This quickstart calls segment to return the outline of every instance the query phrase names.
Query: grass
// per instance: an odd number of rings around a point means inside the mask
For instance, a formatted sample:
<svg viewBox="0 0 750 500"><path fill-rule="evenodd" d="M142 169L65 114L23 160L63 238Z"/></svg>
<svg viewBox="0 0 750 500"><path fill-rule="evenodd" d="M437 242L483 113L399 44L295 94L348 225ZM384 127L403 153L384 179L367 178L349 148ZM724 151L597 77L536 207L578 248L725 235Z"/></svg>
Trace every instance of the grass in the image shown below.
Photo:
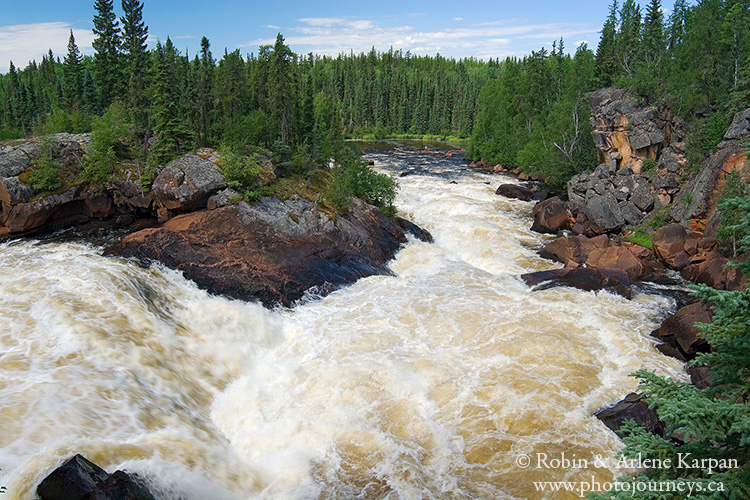
<svg viewBox="0 0 750 500"><path fill-rule="evenodd" d="M637 227L632 235L626 237L626 240L649 249L649 250L653 249L652 234L651 234L641 227Z"/></svg>

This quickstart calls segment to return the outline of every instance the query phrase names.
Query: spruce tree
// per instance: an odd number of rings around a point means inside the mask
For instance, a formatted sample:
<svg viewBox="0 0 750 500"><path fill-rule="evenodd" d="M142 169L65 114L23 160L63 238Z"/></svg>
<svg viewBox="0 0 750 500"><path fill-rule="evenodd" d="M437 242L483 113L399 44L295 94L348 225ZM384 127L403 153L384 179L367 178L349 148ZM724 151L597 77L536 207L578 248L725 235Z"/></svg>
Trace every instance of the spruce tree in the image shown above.
<svg viewBox="0 0 750 500"><path fill-rule="evenodd" d="M213 112L214 74L215 62L211 53L209 40L204 36L201 40L201 53L198 67L197 82L198 122L198 143L203 146L208 145L213 121Z"/></svg>
<svg viewBox="0 0 750 500"><path fill-rule="evenodd" d="M122 45L119 24L114 12L112 0L96 0L94 4L96 11L93 20L94 27L93 31L96 36L92 43L93 48L95 49L93 73L95 83L101 96L105 107L109 106L115 97L119 96L123 88L121 66L121 49Z"/></svg>
<svg viewBox="0 0 750 500"><path fill-rule="evenodd" d="M65 107L68 112L80 111L82 106L83 82L84 73L83 72L82 59L71 28L67 49L67 54L64 60L63 67L63 99Z"/></svg>
<svg viewBox="0 0 750 500"><path fill-rule="evenodd" d="M142 18L143 4L138 0L122 0L122 8L124 13L121 18L122 26L122 44L125 58L124 65L127 78L127 99L129 111L134 123L136 136L143 141L149 134L149 102L147 94L147 85L146 78L148 63L148 55L146 49L146 41L148 33L148 29Z"/></svg>
<svg viewBox="0 0 750 500"><path fill-rule="evenodd" d="M293 135L293 102L295 95L292 67L294 61L293 54L287 45L285 45L283 36L279 33L276 39L270 59L269 72L269 93L270 115L278 128L281 142L285 145L290 145Z"/></svg>

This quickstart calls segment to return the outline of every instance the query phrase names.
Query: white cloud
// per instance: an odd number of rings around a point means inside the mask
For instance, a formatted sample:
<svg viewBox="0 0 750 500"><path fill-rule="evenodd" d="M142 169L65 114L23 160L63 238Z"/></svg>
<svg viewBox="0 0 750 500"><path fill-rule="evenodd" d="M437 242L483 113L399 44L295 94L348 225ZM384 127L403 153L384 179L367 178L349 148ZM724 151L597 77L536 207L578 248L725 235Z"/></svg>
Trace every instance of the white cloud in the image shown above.
<svg viewBox="0 0 750 500"><path fill-rule="evenodd" d="M0 72L6 73L9 67L9 61L13 61L15 66L23 69L32 59L39 63L44 55L51 49L56 57L63 59L67 51L67 45L71 27L70 23L60 22L41 23L7 26L0 26ZM82 54L93 54L92 43L94 36L91 30L81 29L73 29L74 36L78 47Z"/></svg>
<svg viewBox="0 0 750 500"><path fill-rule="evenodd" d="M483 59L512 56L521 56L538 49L543 45L550 49L553 41L561 37L567 40L577 40L596 37L599 26L576 23L552 23L536 24L524 19L510 19L496 20L453 28L445 28L426 31L408 25L390 24L358 18L332 17L327 18L299 18L299 25L287 29L285 41L295 51L301 53L313 52L318 54L334 56L352 51L356 53L367 52L373 47L380 51L386 51L391 47L416 54L440 54L444 56L458 58L471 56ZM249 47L274 43L273 38L252 40L242 46Z"/></svg>
<svg viewBox="0 0 750 500"><path fill-rule="evenodd" d="M462 17L456 17L452 20L458 22L465 20L464 19L463 17Z"/></svg>

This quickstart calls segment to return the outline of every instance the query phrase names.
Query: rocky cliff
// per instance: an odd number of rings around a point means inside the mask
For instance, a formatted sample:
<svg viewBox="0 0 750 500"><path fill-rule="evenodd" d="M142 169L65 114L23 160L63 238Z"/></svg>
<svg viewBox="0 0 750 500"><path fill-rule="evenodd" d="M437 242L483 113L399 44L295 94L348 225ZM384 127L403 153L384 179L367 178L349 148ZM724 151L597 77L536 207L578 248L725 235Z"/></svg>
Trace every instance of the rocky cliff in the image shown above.
<svg viewBox="0 0 750 500"><path fill-rule="evenodd" d="M588 99L592 111L591 126L600 164L594 171L577 174L568 183L569 205L581 234L592 235L617 232L624 227L637 225L655 212L666 210L666 219L701 232L713 209L726 177L731 171L739 171L748 180L747 158L742 155L742 142L750 137L750 109L738 113L714 155L702 165L697 174L692 174L685 156L685 141L690 128L664 105L641 105L639 99L625 89L607 88L590 93Z"/></svg>

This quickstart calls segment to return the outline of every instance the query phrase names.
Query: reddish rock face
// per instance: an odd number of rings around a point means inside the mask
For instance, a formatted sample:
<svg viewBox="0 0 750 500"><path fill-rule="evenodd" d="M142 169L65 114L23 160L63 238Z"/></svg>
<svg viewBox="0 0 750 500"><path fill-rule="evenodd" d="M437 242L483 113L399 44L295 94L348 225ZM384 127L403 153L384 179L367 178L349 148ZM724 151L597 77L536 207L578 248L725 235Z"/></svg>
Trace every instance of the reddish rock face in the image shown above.
<svg viewBox="0 0 750 500"><path fill-rule="evenodd" d="M532 213L534 218L534 222L531 229L537 232L553 234L565 229L569 229L571 225L570 217L565 206L559 198L555 197L541 202L534 206Z"/></svg>
<svg viewBox="0 0 750 500"><path fill-rule="evenodd" d="M698 352L707 352L709 347L707 342L699 336L700 330L695 326L695 322L712 323L713 314L709 307L698 302L694 302L677 310L675 314L664 321L658 330L652 331L653 336L678 349L686 359L693 359Z"/></svg>
<svg viewBox="0 0 750 500"><path fill-rule="evenodd" d="M627 274L619 271L607 269L577 268L563 268L524 274L520 276L528 286L533 286L535 290L541 290L559 286L568 286L587 291L600 290L606 290L623 296L627 298L631 298L631 289Z"/></svg>
<svg viewBox="0 0 750 500"><path fill-rule="evenodd" d="M698 283L706 284L716 289L729 290L737 290L745 286L746 280L737 267L725 267L731 261L725 257L719 252L715 250L705 250L697 253L690 259L690 264L682 269L681 274L685 279Z"/></svg>
<svg viewBox="0 0 750 500"><path fill-rule="evenodd" d="M335 222L317 210L312 202L302 199L291 199L283 202L274 198L267 198L253 205L246 203L177 216L159 227L143 230L128 236L119 244L107 250L106 254L136 257L145 261L158 260L169 267L183 271L185 276L210 292L244 300L259 300L268 306L278 303L289 305L313 286L325 291L350 283L364 276L390 273L386 264L405 240L404 232L376 208L360 203L354 206L349 214L338 216Z"/></svg>
<svg viewBox="0 0 750 500"><path fill-rule="evenodd" d="M534 194L531 190L519 185L513 184L501 184L497 189L495 195L501 195L508 198L519 199L525 201L531 200Z"/></svg>
<svg viewBox="0 0 750 500"><path fill-rule="evenodd" d="M655 233L652 239L654 251L658 258L664 262L669 267L676 270L680 270L688 264L689 260L689 256L685 249L685 245L688 238L688 235L684 227L679 224L671 224L658 229Z"/></svg>
<svg viewBox="0 0 750 500"><path fill-rule="evenodd" d="M635 281L641 279L646 273L645 268L641 262L627 247L619 246L613 246L611 247L601 248L595 249L591 252L586 261L587 266L593 268L615 270L626 273L631 281Z"/></svg>
<svg viewBox="0 0 750 500"><path fill-rule="evenodd" d="M619 429L625 420L632 419L638 424L649 432L658 435L663 436L665 431L665 427L663 422L659 420L657 413L643 400L642 395L632 393L612 407L598 412L595 416L600 420L608 427L620 435Z"/></svg>

